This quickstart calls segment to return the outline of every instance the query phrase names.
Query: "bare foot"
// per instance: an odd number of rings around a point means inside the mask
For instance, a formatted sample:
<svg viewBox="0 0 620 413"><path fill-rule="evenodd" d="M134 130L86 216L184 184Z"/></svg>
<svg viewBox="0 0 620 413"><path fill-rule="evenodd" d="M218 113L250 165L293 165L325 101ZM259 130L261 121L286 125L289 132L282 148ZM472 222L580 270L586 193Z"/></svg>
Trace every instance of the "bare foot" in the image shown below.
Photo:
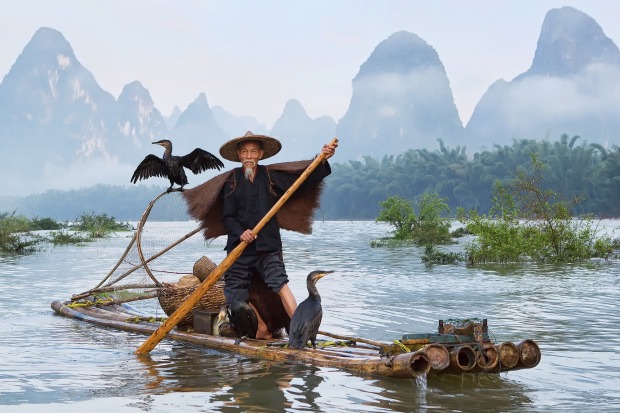
<svg viewBox="0 0 620 413"><path fill-rule="evenodd" d="M267 328L262 329L259 327L256 334L256 339L265 340L270 339L273 337L272 335Z"/></svg>
<svg viewBox="0 0 620 413"><path fill-rule="evenodd" d="M256 309L250 302L249 304L253 309L257 317L258 324L257 327L257 331L255 337L257 339L264 340L273 338L271 333L268 329L267 326L260 316L259 312Z"/></svg>

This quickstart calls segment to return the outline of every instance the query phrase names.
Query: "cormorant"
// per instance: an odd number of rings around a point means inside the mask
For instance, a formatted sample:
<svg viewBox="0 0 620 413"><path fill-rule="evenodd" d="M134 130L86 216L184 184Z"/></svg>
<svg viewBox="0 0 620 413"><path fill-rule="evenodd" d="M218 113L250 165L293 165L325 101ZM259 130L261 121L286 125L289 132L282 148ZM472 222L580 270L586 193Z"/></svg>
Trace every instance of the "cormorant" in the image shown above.
<svg viewBox="0 0 620 413"><path fill-rule="evenodd" d="M236 301L227 305L227 313L229 321L241 337L236 343L237 344L244 339L247 338L255 339L258 327L258 320L256 314L250 305L245 302L240 301Z"/></svg>
<svg viewBox="0 0 620 413"><path fill-rule="evenodd" d="M289 336L288 347L293 348L300 349L304 348L310 339L313 348L316 349L316 338L322 318L322 312L321 299L316 286L316 282L327 274L333 273L333 271L313 271L307 277L307 288L310 296L298 305L292 317L289 330Z"/></svg>
<svg viewBox="0 0 620 413"><path fill-rule="evenodd" d="M138 166L132 175L131 182L135 183L139 180L155 176L168 178L171 184L167 191L170 192L174 184L180 185L180 190L183 190L184 185L189 184L183 168L189 168L195 175L209 169L222 169L224 165L221 160L214 155L200 148L196 148L190 153L184 156L176 156L172 155L172 143L168 140L160 140L152 143L163 146L165 149L162 159L152 154L147 155L144 159Z"/></svg>

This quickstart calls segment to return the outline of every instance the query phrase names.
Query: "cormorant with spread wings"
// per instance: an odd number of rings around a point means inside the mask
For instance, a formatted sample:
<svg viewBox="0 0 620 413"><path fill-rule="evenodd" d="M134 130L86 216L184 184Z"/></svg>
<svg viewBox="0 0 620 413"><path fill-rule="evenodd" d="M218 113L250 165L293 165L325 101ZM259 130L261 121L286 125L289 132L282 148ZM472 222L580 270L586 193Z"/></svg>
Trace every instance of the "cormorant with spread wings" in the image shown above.
<svg viewBox="0 0 620 413"><path fill-rule="evenodd" d="M147 155L144 159L138 166L132 175L131 182L135 183L140 180L155 176L168 178L170 182L170 187L166 190L169 192L173 190L173 185L176 184L180 185L179 190L183 191L183 187L188 183L184 168L189 168L195 175L209 169L222 169L224 165L221 160L212 154L200 148L196 148L190 153L184 156L176 156L172 155L172 143L168 140L160 140L152 143L163 146L165 149L162 159L152 154Z"/></svg>

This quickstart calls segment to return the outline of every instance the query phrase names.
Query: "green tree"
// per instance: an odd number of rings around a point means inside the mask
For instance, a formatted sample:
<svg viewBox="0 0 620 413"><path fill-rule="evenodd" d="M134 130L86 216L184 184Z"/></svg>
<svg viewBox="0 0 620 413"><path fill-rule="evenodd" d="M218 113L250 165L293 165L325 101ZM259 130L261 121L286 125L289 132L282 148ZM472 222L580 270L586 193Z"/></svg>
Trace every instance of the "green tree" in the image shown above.
<svg viewBox="0 0 620 413"><path fill-rule="evenodd" d="M493 203L489 216L481 216L475 211L466 212L461 209L458 214L459 218L477 238L466 247L470 263L491 262L512 262L526 259L541 262L574 262L596 257L609 258L616 245L609 235L600 234L591 218L574 220L571 214L571 207L579 200L565 201L554 191L545 187L545 166L536 155L531 155L531 166L527 169L523 168L519 170L516 177L509 185L495 184Z"/></svg>
<svg viewBox="0 0 620 413"><path fill-rule="evenodd" d="M380 222L386 222L394 227L393 235L395 239L403 240L408 239L419 245L440 244L451 242L450 230L450 222L441 216L444 212L449 214L450 210L445 199L440 198L436 192L424 192L418 200L413 202L399 196L388 196L387 200L380 202L381 210L375 221Z"/></svg>
<svg viewBox="0 0 620 413"><path fill-rule="evenodd" d="M462 208L457 209L457 218L466 225L467 232L477 236L475 240L466 244L465 249L468 263L473 264L491 262L504 263L517 262L522 260L527 249L522 234L514 199L505 186L497 180L494 185L492 205L488 215L481 215L475 210L466 211Z"/></svg>
<svg viewBox="0 0 620 413"><path fill-rule="evenodd" d="M11 213L0 213L0 251L8 253L26 254L38 250L38 244L44 240L30 231L31 225L30 221L25 217L21 215L16 215L15 210Z"/></svg>

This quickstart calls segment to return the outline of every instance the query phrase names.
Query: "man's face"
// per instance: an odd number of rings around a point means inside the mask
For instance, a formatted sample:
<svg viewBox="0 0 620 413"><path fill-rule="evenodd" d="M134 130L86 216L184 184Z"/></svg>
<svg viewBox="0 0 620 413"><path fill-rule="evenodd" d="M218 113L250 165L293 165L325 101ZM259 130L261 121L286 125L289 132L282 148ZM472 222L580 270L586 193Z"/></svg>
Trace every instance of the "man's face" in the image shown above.
<svg viewBox="0 0 620 413"><path fill-rule="evenodd" d="M244 167L249 167L254 168L263 155L263 151L261 148L259 143L251 141L247 142L244 142L239 148L237 152L238 156Z"/></svg>

